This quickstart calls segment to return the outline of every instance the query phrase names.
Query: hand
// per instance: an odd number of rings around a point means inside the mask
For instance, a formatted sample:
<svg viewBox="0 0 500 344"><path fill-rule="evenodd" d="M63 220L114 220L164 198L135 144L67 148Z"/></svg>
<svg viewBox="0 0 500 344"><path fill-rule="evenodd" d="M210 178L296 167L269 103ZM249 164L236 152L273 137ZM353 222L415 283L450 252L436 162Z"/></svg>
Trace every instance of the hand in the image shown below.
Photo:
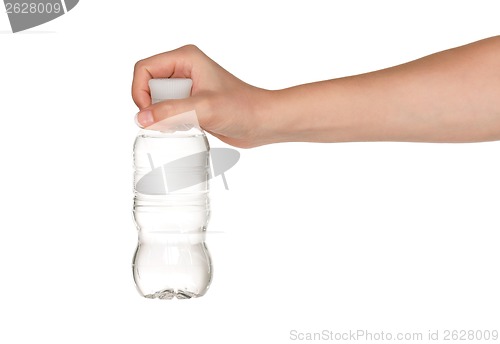
<svg viewBox="0 0 500 344"><path fill-rule="evenodd" d="M302 85L275 91L264 90L249 85L238 79L222 68L194 46L187 46L140 61L136 64L132 89L133 98L141 111L136 118L142 126L148 126L162 119L194 109L202 128L227 143L238 147L247 148L270 143L303 141L312 142L395 141L428 142L470 142L500 140L500 35L435 54L397 66L374 72ZM149 78L184 77L193 79L192 97L180 100L170 100L151 105L148 83Z"/></svg>
<svg viewBox="0 0 500 344"><path fill-rule="evenodd" d="M160 120L188 111L195 110L201 127L224 142L242 148L248 148L271 142L265 137L261 117L261 108L265 103L271 92L248 85L228 72L208 57L196 46L188 45L175 50L156 55L137 62L135 66L132 87L132 96L140 111L137 115L137 121L141 126L146 127ZM172 100L151 104L148 81L153 78L191 78L193 82L191 97L186 99Z"/></svg>

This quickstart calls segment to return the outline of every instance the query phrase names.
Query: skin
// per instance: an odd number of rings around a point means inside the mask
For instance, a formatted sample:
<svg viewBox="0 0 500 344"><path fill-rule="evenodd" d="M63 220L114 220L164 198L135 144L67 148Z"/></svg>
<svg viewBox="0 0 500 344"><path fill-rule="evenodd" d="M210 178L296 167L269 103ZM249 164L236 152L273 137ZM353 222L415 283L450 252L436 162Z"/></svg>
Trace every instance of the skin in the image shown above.
<svg viewBox="0 0 500 344"><path fill-rule="evenodd" d="M195 109L202 128L227 143L236 147L247 148L278 142L340 142L373 141L428 142L475 142L500 140L500 35L434 54L400 65L369 73L302 85L280 90L266 90L252 86L238 79L209 58L195 46L191 45L150 57L140 61L135 65L132 92L133 98L140 110L135 120L142 126L146 127L165 118ZM166 101L152 105L148 85L149 78L187 77L193 79L192 96L187 99Z"/></svg>

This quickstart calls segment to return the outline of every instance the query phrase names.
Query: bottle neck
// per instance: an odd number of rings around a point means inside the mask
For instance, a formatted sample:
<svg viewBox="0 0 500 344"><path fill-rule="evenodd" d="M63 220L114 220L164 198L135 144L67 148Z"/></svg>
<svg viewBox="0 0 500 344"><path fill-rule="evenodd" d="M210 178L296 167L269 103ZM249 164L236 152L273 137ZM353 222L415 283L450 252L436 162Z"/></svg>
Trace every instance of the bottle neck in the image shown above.
<svg viewBox="0 0 500 344"><path fill-rule="evenodd" d="M147 136L158 137L162 137L166 134L171 137L182 137L205 136L205 135L199 124L197 117L196 112L192 110L166 118L145 129L147 133Z"/></svg>

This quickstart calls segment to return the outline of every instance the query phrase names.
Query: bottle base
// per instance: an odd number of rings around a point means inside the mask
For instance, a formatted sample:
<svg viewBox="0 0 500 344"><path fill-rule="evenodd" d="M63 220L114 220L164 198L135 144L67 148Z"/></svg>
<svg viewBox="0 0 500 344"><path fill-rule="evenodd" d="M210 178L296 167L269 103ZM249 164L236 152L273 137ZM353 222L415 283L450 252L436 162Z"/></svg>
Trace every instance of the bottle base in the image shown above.
<svg viewBox="0 0 500 344"><path fill-rule="evenodd" d="M166 289L150 294L144 295L145 298L154 299L167 300L171 300L175 297L178 299L187 299L196 298L202 296L202 295L183 290L180 290L176 291L173 289Z"/></svg>

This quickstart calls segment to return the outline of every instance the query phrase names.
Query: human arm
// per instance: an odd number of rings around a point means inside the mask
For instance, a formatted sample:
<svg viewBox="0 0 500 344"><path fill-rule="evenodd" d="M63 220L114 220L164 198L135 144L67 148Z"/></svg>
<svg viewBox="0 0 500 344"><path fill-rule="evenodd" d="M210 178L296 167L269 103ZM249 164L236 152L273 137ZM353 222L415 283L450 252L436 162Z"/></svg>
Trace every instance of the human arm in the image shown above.
<svg viewBox="0 0 500 344"><path fill-rule="evenodd" d="M149 112L152 116L152 122L186 111L196 109L202 127L225 142L240 147L252 147L269 143L299 141L322 142L377 141L449 142L467 142L500 140L500 35L491 38L441 52L401 65L365 74L301 85L281 90L269 91L251 86L238 79L211 60L196 47L188 46L143 60L136 65L133 86L133 97L141 111L139 121ZM193 81L192 98L172 101L151 105L147 91L147 80L152 77L191 77Z"/></svg>

